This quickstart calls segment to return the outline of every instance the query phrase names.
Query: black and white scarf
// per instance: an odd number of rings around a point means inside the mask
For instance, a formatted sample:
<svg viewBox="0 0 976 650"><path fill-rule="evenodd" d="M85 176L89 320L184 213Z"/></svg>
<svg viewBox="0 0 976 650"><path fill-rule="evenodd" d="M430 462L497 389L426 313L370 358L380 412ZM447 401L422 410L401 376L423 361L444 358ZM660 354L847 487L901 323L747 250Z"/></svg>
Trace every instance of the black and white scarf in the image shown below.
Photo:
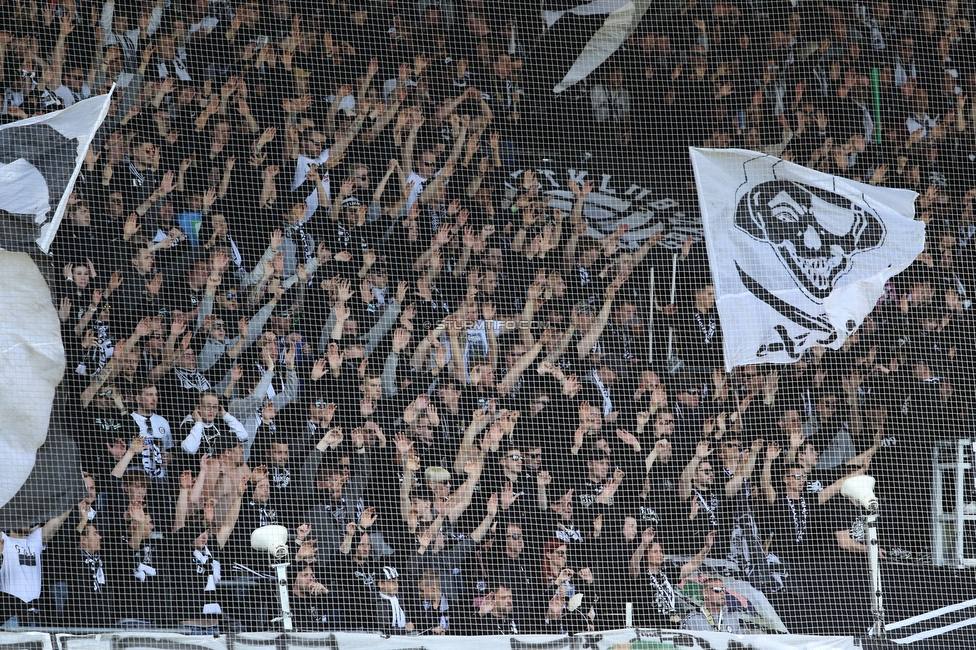
<svg viewBox="0 0 976 650"><path fill-rule="evenodd" d="M655 576L649 569L647 573L656 590L654 598L655 606L659 613L666 615L671 615L675 613L676 609L676 597L674 589L667 576L663 571L659 571L659 576Z"/></svg>
<svg viewBox="0 0 976 650"><path fill-rule="evenodd" d="M103 562L98 552L92 554L86 551L82 551L84 561L91 573L92 586L93 592L101 592L106 583Z"/></svg>
<svg viewBox="0 0 976 650"><path fill-rule="evenodd" d="M703 494L699 490L694 490L695 496L700 503L702 508L708 515L712 527L716 529L718 528L718 520L717 515L718 505L718 498L715 492L710 492L710 499L706 500Z"/></svg>
<svg viewBox="0 0 976 650"><path fill-rule="evenodd" d="M805 535L808 519L808 510L805 498L801 495L798 499L800 507L799 515L793 500L788 497L786 499L791 511L797 544L802 543Z"/></svg>

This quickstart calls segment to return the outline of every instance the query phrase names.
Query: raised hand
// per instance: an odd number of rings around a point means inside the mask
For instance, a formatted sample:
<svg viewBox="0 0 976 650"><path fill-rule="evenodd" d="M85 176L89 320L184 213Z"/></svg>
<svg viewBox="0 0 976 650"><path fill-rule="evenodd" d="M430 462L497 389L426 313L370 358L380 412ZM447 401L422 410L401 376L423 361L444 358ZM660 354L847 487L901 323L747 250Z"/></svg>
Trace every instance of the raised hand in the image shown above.
<svg viewBox="0 0 976 650"><path fill-rule="evenodd" d="M360 517L359 522L360 526L364 529L368 528L375 522L378 517L374 507L369 507L365 509Z"/></svg>
<svg viewBox="0 0 976 650"><path fill-rule="evenodd" d="M710 448L710 443L706 440L702 440L697 444L696 449L696 458L702 460L712 454L714 450Z"/></svg>
<svg viewBox="0 0 976 650"><path fill-rule="evenodd" d="M639 453L641 449L640 443L634 435L624 429L618 428L616 432L617 437L626 445L632 448Z"/></svg>

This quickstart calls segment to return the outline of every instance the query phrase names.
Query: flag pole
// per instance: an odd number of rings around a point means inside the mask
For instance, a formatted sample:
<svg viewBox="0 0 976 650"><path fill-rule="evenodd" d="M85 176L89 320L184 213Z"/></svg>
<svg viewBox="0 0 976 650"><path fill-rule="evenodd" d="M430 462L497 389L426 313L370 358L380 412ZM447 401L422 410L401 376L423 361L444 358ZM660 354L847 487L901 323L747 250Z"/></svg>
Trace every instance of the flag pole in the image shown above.
<svg viewBox="0 0 976 650"><path fill-rule="evenodd" d="M676 296L676 281L678 258L679 257L678 253L674 253L672 260L671 286L670 293L670 304L674 304ZM669 326L669 331L667 349L667 359L671 359L673 355L673 339L674 331L673 326Z"/></svg>
<svg viewBox="0 0 976 650"><path fill-rule="evenodd" d="M650 295L648 321L648 365L653 364L654 352L653 346L654 342L654 333L653 329L654 319L655 297L655 270L653 266L649 266L650 278Z"/></svg>
<svg viewBox="0 0 976 650"><path fill-rule="evenodd" d="M874 119L874 135L876 144L881 144L882 140L882 136L880 98L880 84L879 69L875 67L871 72L871 79L873 95Z"/></svg>

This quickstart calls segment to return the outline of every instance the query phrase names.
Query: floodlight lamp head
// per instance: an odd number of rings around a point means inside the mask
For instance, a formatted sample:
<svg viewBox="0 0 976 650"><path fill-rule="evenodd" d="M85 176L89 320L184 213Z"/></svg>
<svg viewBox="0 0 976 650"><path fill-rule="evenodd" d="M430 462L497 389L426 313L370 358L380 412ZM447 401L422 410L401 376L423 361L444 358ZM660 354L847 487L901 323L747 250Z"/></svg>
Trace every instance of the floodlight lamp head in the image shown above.
<svg viewBox="0 0 976 650"><path fill-rule="evenodd" d="M251 535L251 545L253 549L267 552L274 559L281 560L287 557L288 553L288 530L284 526L274 525L269 525L255 529Z"/></svg>
<svg viewBox="0 0 976 650"><path fill-rule="evenodd" d="M845 497L852 499L868 511L876 511L879 506L878 497L874 494L875 478L871 476L863 475L859 476L855 476L845 480L841 488L841 494Z"/></svg>

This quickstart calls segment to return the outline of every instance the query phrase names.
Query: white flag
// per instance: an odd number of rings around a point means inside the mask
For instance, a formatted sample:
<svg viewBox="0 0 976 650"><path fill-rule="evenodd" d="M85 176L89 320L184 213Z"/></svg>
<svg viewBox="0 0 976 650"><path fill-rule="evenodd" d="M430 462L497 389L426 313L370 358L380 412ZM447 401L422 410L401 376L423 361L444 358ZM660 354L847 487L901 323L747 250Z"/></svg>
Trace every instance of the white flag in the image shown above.
<svg viewBox="0 0 976 650"><path fill-rule="evenodd" d="M576 6L571 5L564 10L559 11L547 10L545 4L542 14L550 28L567 13L585 17L605 14L607 17L602 25L592 35L560 82L554 87L553 92L559 94L586 78L612 55L630 36L652 4L652 0L592 0L588 2L582 1Z"/></svg>
<svg viewBox="0 0 976 650"><path fill-rule="evenodd" d="M0 385L6 387L0 395L0 525L6 528L43 522L77 503L84 495L76 449L62 422L49 426L56 389L64 373L65 361L60 322L43 276L26 253L38 247L46 253L53 240L90 143L108 111L111 93L76 103L64 110L0 126L0 333Z"/></svg>
<svg viewBox="0 0 976 650"><path fill-rule="evenodd" d="M837 350L860 325L883 295L885 282L908 267L923 250L925 225L914 219L915 192L873 186L818 172L774 157L738 149L691 149L690 153L695 175L710 266L724 339L725 366L730 371L735 366L767 362L792 363L806 350L819 344Z"/></svg>
<svg viewBox="0 0 976 650"><path fill-rule="evenodd" d="M14 122L0 127L0 249L27 252L35 244L47 253L65 210L71 189L79 173L90 143L108 110L112 92L78 102L63 110Z"/></svg>

